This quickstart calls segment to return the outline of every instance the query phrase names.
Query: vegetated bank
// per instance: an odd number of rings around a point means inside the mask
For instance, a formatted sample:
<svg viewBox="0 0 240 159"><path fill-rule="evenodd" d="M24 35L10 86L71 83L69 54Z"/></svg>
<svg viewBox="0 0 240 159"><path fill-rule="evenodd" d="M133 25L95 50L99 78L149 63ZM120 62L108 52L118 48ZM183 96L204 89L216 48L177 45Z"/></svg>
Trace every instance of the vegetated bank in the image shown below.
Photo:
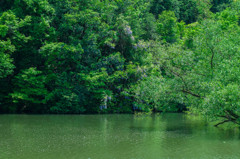
<svg viewBox="0 0 240 159"><path fill-rule="evenodd" d="M239 25L240 5L239 0L206 0L202 1L194 0L106 0L102 1L98 0L1 0L0 7L0 113L48 113L67 114L98 113L131 113L136 110L147 111L153 110L165 112L187 110L194 113L203 115L211 120L223 119L222 123L229 122L239 124L240 106L239 80L240 72L239 68L240 58L240 29Z"/></svg>

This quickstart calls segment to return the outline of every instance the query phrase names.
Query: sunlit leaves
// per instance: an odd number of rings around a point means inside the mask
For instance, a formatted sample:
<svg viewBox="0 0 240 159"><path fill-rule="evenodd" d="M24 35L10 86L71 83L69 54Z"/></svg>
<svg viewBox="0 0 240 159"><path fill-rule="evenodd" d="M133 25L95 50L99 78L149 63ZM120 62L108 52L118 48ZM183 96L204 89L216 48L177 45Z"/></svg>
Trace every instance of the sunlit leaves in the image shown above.
<svg viewBox="0 0 240 159"><path fill-rule="evenodd" d="M20 103L20 107L21 111L25 111L25 110L29 111L33 110L37 112L40 109L44 109L42 108L36 107L38 106L46 103L46 96L48 92L46 88L45 87L46 77L41 73L43 72L39 71L35 68L31 68L24 70L16 76L14 80L15 82L14 87L15 85L15 89L13 93L9 93L14 103Z"/></svg>

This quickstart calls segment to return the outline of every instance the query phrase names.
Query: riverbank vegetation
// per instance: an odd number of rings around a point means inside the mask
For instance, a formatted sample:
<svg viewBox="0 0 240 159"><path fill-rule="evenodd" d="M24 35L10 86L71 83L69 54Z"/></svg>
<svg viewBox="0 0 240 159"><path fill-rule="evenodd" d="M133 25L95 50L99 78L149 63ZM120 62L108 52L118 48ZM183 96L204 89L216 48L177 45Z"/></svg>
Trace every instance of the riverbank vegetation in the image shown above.
<svg viewBox="0 0 240 159"><path fill-rule="evenodd" d="M222 120L219 124L231 121L240 125L240 80L240 1L234 0L117 0L1 0L0 6L0 113L43 113L66 114L99 113L130 113L137 111L179 112L186 111L205 116L209 120Z"/></svg>

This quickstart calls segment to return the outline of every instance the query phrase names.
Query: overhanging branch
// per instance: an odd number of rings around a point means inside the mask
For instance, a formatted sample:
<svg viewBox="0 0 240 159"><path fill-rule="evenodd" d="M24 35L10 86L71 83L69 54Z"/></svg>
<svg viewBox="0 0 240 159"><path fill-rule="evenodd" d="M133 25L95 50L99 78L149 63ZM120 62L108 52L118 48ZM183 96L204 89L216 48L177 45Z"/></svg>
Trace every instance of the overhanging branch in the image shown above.
<svg viewBox="0 0 240 159"><path fill-rule="evenodd" d="M180 90L184 93L186 93L191 95L195 97L202 98L203 98L203 97L199 95L189 91L190 90Z"/></svg>

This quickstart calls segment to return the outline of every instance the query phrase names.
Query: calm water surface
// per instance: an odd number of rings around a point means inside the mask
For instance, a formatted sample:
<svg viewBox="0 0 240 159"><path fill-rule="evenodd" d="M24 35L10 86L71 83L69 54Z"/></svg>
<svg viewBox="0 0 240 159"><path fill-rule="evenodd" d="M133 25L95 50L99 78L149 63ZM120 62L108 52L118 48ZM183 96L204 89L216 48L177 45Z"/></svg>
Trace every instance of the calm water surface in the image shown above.
<svg viewBox="0 0 240 159"><path fill-rule="evenodd" d="M239 130L234 129L230 130L225 130L206 125L203 121L181 114L166 114L158 116L145 116L123 115L76 115L62 116L46 115L42 116L26 115L0 115L0 159L169 159L240 159L240 135Z"/></svg>

